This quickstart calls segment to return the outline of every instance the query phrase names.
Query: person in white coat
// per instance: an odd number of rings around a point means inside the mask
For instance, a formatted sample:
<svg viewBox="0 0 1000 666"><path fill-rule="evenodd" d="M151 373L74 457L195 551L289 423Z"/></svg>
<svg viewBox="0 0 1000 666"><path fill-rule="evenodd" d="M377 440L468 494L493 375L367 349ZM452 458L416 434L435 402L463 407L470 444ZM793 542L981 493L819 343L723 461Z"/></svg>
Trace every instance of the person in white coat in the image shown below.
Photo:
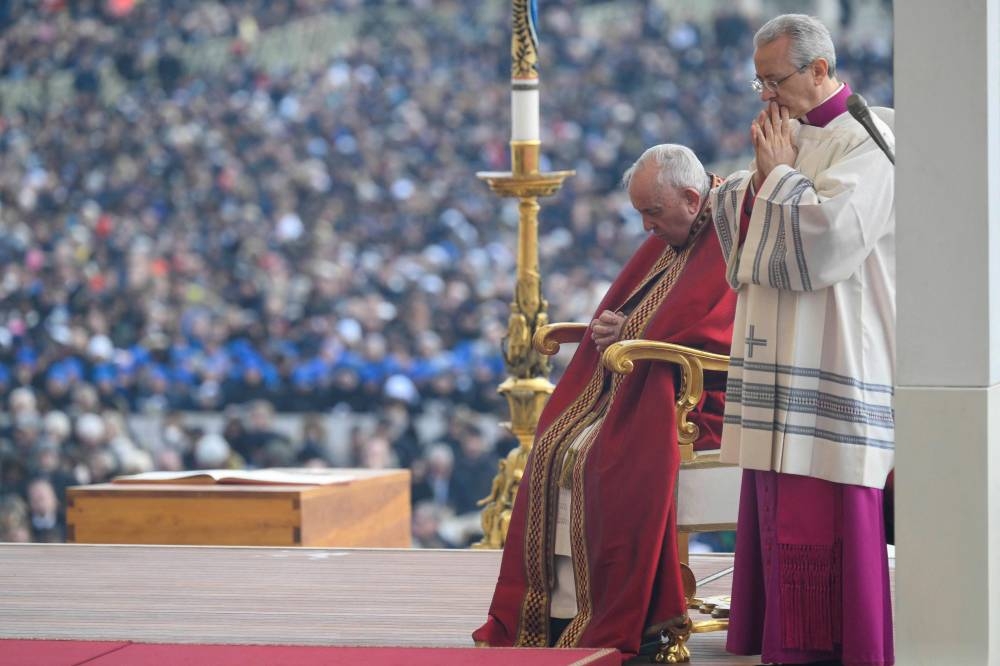
<svg viewBox="0 0 1000 666"><path fill-rule="evenodd" d="M728 650L740 654L761 654L766 663L894 664L888 570L882 512L882 489L893 465L894 425L892 404L894 376L895 294L893 166L847 109L851 88L836 77L836 55L828 30L814 17L792 14L771 19L754 37L755 88L766 105L750 127L756 157L750 170L735 173L713 192L714 223L726 261L727 279L738 295L722 442L722 459L745 468L741 496ZM875 120L888 145L894 141L888 124Z"/></svg>

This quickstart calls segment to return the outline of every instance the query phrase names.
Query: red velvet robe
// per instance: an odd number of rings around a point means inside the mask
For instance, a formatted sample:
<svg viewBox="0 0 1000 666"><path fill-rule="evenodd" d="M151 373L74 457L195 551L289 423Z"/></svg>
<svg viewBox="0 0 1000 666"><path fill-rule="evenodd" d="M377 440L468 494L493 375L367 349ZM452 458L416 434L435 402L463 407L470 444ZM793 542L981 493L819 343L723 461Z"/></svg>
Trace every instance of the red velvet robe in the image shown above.
<svg viewBox="0 0 1000 666"><path fill-rule="evenodd" d="M637 653L643 633L686 612L676 542L675 488L679 464L674 404L678 376L673 364L641 361L629 375L612 376L603 367L589 329L541 415L532 451L514 504L497 586L486 623L473 634L474 639L495 646L549 646L549 611L553 564L554 534L560 475L565 452L603 399L609 400L604 421L592 445L580 451L573 469L573 507L570 528L579 612L556 643L566 647L614 647L627 654ZM679 253L654 236L643 243L612 285L597 311L631 309L621 337L673 342L716 353L729 354L736 297L725 281L724 263L716 235L704 227ZM701 426L697 448L718 448L724 400L722 390L706 390L705 400L690 418ZM706 380L706 389L724 389L724 382ZM644 296L632 296L646 287Z"/></svg>

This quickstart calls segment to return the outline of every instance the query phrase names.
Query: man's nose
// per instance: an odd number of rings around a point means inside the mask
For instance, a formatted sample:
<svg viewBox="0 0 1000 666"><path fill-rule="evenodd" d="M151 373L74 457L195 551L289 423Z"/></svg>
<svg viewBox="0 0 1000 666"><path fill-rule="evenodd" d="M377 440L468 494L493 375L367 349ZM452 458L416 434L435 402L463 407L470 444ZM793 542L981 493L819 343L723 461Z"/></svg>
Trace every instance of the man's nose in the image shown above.
<svg viewBox="0 0 1000 666"><path fill-rule="evenodd" d="M760 99L764 102L768 102L776 98L777 93L765 87L760 94Z"/></svg>

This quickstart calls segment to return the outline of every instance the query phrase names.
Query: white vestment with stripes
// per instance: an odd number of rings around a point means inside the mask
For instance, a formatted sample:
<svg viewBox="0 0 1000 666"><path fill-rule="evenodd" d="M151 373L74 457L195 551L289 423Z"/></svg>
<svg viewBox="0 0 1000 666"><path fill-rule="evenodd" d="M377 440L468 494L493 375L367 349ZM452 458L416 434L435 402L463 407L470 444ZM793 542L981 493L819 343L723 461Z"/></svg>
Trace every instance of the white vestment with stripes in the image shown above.
<svg viewBox="0 0 1000 666"><path fill-rule="evenodd" d="M894 170L887 158L847 112L822 128L796 124L797 159L794 168L782 164L769 174L755 198L745 243L739 244L740 213L753 172L737 171L713 192L714 222L727 263L728 281L739 293L727 389L721 460L747 468L810 476L834 482L882 488L893 465L894 435L893 409L895 312ZM890 126L878 118L876 122L891 147L894 143Z"/></svg>

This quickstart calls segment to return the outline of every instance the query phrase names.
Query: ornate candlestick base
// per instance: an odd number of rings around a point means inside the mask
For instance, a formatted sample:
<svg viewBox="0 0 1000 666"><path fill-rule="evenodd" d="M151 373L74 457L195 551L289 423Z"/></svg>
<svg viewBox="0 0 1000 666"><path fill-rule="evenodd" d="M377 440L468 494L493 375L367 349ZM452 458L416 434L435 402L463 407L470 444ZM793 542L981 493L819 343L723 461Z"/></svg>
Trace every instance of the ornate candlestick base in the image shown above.
<svg viewBox="0 0 1000 666"><path fill-rule="evenodd" d="M478 549L500 549L504 545L513 504L533 442L534 434L541 411L554 387L545 377L518 379L510 377L497 389L507 399L512 417L511 422L503 423L518 439L519 446L511 450L498 464L498 473L493 482L491 494L478 503L482 508L481 523L484 535L482 540L471 547Z"/></svg>
<svg viewBox="0 0 1000 666"><path fill-rule="evenodd" d="M498 389L508 402L512 419L507 426L519 441L519 446L499 462L499 472L493 483L490 495L479 502L483 508L481 518L484 536L473 548L502 548L505 542L510 515L516 493L533 440L540 413L553 389L548 379L549 369L548 358L532 348L531 342L536 330L548 323L547 302L542 298L538 261L538 197L551 195L558 191L565 179L573 175L573 171L542 173L537 172L539 143L533 142L511 142L514 172L482 172L476 175L486 181L495 193L504 197L516 197L520 200L517 266L517 280L504 347L505 361L510 375Z"/></svg>

